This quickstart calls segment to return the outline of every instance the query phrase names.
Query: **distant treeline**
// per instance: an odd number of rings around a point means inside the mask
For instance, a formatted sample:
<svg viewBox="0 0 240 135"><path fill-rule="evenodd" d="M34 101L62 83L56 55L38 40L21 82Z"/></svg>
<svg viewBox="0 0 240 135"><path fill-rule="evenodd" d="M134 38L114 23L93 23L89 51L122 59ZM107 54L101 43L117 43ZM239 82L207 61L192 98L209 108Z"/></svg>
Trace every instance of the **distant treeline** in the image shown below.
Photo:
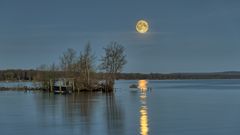
<svg viewBox="0 0 240 135"><path fill-rule="evenodd" d="M138 73L121 73L117 74L117 78L115 79L124 79L128 80L147 79L157 80L178 79L240 79L240 72L216 72L214 73L173 73L169 74L153 73L148 74ZM39 81L41 80L41 76L45 74L53 74L57 78L67 77L64 71L49 71L31 70L0 70L0 81L19 81L17 80L26 81ZM101 77L105 74L103 73L96 73L97 78L101 79ZM76 78L79 74L80 73L76 72L71 74L76 76Z"/></svg>
<svg viewBox="0 0 240 135"><path fill-rule="evenodd" d="M144 74L140 73L122 73L118 75L118 79L128 79L132 80L139 79L159 80L165 80L182 79L240 79L240 72L217 72L215 73L171 73L167 74L157 73Z"/></svg>

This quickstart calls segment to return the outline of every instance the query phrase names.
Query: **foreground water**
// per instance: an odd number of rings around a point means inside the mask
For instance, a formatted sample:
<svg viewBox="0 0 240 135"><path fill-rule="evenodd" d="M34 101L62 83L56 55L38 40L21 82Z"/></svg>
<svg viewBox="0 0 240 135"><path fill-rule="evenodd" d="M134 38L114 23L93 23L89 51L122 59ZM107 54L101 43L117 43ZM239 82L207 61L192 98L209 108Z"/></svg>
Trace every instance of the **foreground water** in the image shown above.
<svg viewBox="0 0 240 135"><path fill-rule="evenodd" d="M94 93L83 93L65 96L61 95L55 95L39 92L30 92L4 91L0 92L0 134L7 135L26 135L30 134L39 135L47 134L51 135L55 134L60 135L135 135L139 134L144 135L224 135L235 135L240 134L240 80L187 80L165 81L149 81L147 86L153 89L145 92L145 86L142 87L142 91L135 89L130 89L128 86L139 81L130 80L132 81L117 81L116 86L116 91L114 94Z"/></svg>

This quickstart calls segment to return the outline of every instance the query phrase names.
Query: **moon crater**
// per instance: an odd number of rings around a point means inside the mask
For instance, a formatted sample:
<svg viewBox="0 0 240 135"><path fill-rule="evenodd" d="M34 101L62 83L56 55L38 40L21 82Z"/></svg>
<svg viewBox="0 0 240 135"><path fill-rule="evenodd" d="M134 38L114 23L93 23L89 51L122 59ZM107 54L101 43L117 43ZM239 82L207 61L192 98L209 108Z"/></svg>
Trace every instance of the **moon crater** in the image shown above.
<svg viewBox="0 0 240 135"><path fill-rule="evenodd" d="M147 32L149 28L148 22L144 20L139 20L136 25L136 28L137 32L142 33L142 34Z"/></svg>

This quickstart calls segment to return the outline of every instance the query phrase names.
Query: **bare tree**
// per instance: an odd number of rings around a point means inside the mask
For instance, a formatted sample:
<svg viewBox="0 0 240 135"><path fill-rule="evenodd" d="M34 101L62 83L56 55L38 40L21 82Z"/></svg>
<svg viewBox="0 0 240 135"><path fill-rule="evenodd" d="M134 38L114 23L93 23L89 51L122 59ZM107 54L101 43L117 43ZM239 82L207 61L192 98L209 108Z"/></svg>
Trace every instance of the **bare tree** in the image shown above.
<svg viewBox="0 0 240 135"><path fill-rule="evenodd" d="M58 70L58 66L54 63L52 63L49 68L49 73L50 79L54 81L55 79L56 81L57 77L56 73Z"/></svg>
<svg viewBox="0 0 240 135"><path fill-rule="evenodd" d="M94 82L93 75L95 72L94 63L95 59L95 55L92 52L91 46L89 42L86 44L83 54L81 51L80 55L78 65L80 73L80 75L85 86L86 87L91 87L92 85L93 80Z"/></svg>
<svg viewBox="0 0 240 135"><path fill-rule="evenodd" d="M44 64L41 65L35 69L38 71L36 76L36 80L38 80L38 82L35 82L34 86L35 84L35 86L43 88L45 90L47 90L49 88L49 84L50 74L48 65ZM40 86L37 85L40 84Z"/></svg>
<svg viewBox="0 0 240 135"><path fill-rule="evenodd" d="M84 57L85 73L88 86L90 83L90 73L94 71L94 64L93 66L95 58L94 54L92 54L92 50L89 42L85 47L84 53Z"/></svg>
<svg viewBox="0 0 240 135"><path fill-rule="evenodd" d="M75 64L77 59L76 55L76 51L74 49L70 48L68 48L67 51L66 50L60 58L60 65L62 70L65 71L66 75L69 76L70 76L71 72L75 71Z"/></svg>
<svg viewBox="0 0 240 135"><path fill-rule="evenodd" d="M60 58L60 65L62 69L62 70L67 71L71 71L72 69L72 67L76 59L76 51L74 49L70 48L68 48L67 51L66 50Z"/></svg>
<svg viewBox="0 0 240 135"><path fill-rule="evenodd" d="M54 63L53 62L50 66L50 71L58 71L59 69L58 65L57 65Z"/></svg>
<svg viewBox="0 0 240 135"><path fill-rule="evenodd" d="M124 52L125 48L121 45L116 42L111 42L105 49L104 47L105 52L105 56L102 57L101 60L100 68L105 71L106 89L106 91L112 91L113 89L114 84L116 79L116 75L122 71L123 67L127 62L126 59L126 55L124 55Z"/></svg>

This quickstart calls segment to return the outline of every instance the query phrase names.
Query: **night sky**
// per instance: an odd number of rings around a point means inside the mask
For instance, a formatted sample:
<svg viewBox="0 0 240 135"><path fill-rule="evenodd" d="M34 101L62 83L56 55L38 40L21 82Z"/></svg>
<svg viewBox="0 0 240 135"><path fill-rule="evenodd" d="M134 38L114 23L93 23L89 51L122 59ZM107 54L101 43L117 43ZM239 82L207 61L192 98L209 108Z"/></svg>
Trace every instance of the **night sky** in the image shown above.
<svg viewBox="0 0 240 135"><path fill-rule="evenodd" d="M141 72L145 73L156 72L164 73L177 72L211 72L240 70L240 1L236 0L131 0L108 1L100 0L37 0L0 0L0 69L28 69L35 68L42 64L58 63L60 54L68 48L73 48L80 52L88 41L90 42L98 60L103 53L103 47L107 45L112 41L116 41L125 46L128 64L124 67L124 72ZM148 21L150 26L148 33L144 34L137 33L135 29L135 24L140 19L144 19Z"/></svg>

